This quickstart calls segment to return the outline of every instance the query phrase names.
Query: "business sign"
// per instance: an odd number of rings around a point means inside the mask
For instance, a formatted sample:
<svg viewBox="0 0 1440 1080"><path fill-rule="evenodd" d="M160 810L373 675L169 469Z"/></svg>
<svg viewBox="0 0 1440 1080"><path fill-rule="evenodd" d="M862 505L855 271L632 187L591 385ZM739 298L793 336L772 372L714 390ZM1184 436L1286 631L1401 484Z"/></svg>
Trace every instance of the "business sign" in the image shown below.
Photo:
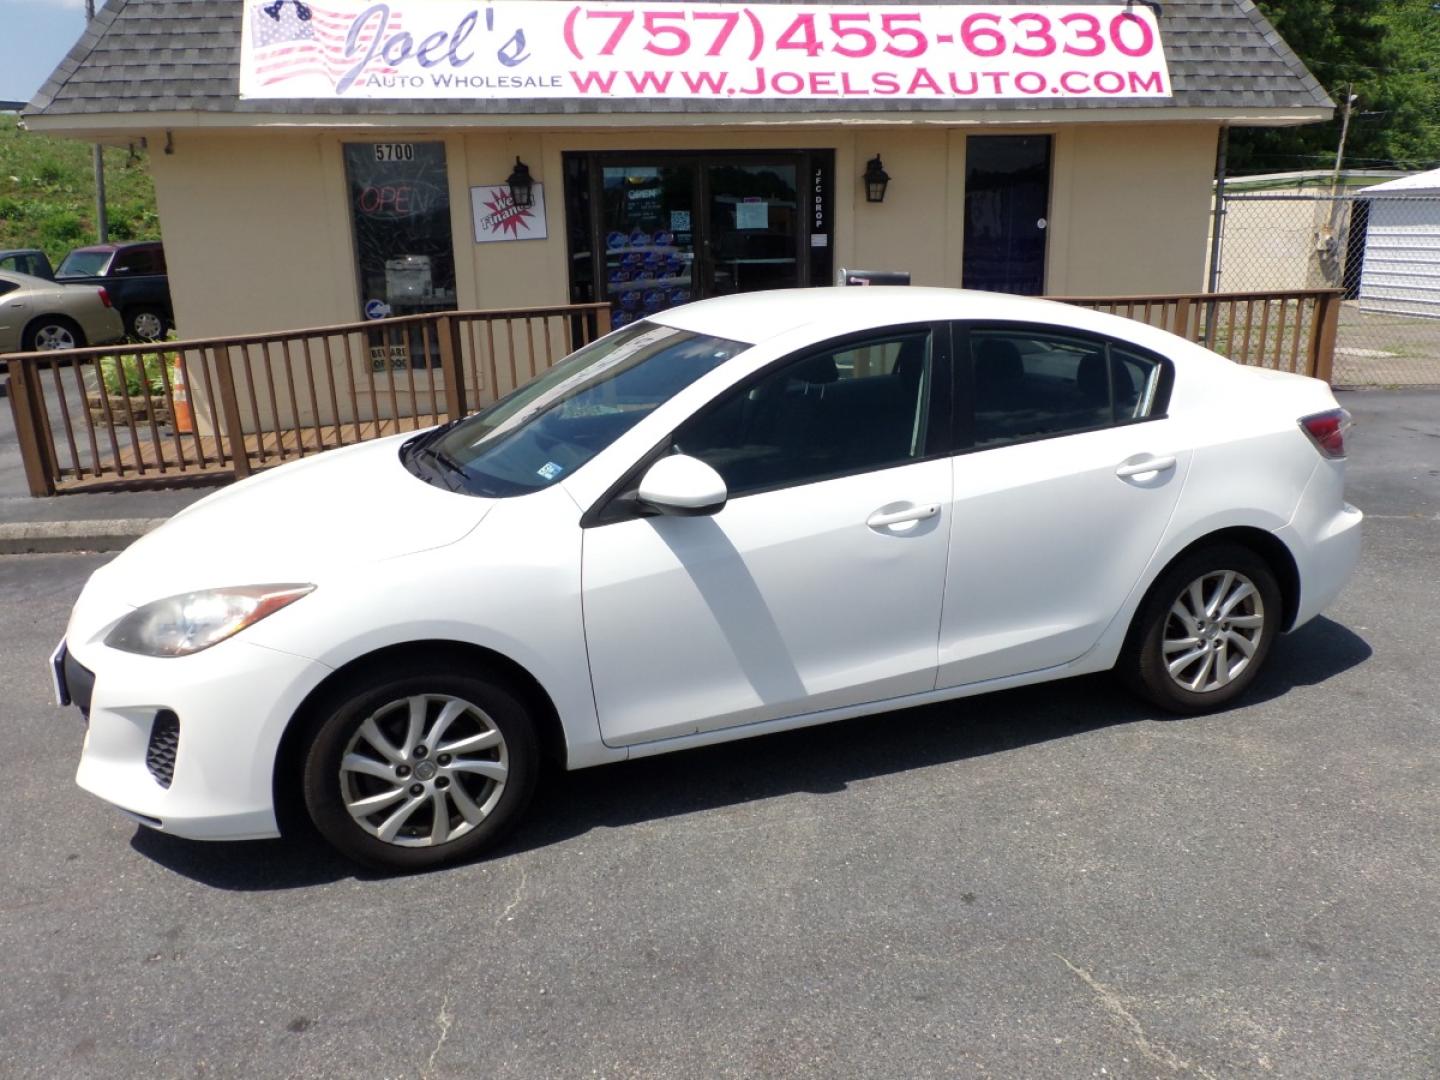
<svg viewBox="0 0 1440 1080"><path fill-rule="evenodd" d="M833 99L839 101L910 100L1166 98L1172 91L1155 15L1146 4L1061 6L867 5L566 3L562 0L500 0L482 5L466 0L323 0L246 0L239 94L245 99L667 99L718 100Z"/></svg>
<svg viewBox="0 0 1440 1080"><path fill-rule="evenodd" d="M545 239L547 235L543 184L535 183L532 190L533 204L528 207L518 207L514 204L508 184L471 188L471 200L475 239L477 243L511 240Z"/></svg>

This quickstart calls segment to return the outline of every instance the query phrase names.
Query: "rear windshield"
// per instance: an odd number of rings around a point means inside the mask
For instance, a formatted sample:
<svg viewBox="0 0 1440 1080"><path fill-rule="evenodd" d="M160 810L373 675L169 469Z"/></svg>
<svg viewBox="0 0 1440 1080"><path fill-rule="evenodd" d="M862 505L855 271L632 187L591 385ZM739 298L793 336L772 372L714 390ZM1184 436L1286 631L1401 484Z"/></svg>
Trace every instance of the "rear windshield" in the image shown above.
<svg viewBox="0 0 1440 1080"><path fill-rule="evenodd" d="M544 374L478 414L405 445L406 465L425 479L485 497L506 497L537 491L567 477L670 398L708 372L749 347L747 343L641 322L621 329L581 349Z"/></svg>
<svg viewBox="0 0 1440 1080"><path fill-rule="evenodd" d="M65 257L56 271L56 278L101 276L114 253L105 251L73 251Z"/></svg>

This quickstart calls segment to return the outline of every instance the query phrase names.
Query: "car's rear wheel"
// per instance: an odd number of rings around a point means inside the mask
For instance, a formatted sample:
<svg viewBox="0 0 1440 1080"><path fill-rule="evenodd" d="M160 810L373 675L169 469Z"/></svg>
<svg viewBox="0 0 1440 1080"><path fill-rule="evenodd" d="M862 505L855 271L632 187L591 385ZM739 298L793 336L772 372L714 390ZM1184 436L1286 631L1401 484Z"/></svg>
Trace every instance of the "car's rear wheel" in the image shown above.
<svg viewBox="0 0 1440 1080"><path fill-rule="evenodd" d="M499 684L434 668L416 667L377 675L330 703L310 745L303 763L303 797L310 816L320 833L347 857L376 868L408 870L428 868L472 857L495 843L522 814L533 792L540 758L534 726L520 702Z"/></svg>
<svg viewBox="0 0 1440 1080"><path fill-rule="evenodd" d="M71 349L83 347L86 343L85 337L79 326L71 319L61 316L41 316L29 325L22 336L22 347L26 351Z"/></svg>
<svg viewBox="0 0 1440 1080"><path fill-rule="evenodd" d="M1138 693L1171 712L1194 714L1221 708L1243 694L1259 673L1283 618L1280 588L1267 562L1249 548L1231 543L1199 549L1176 562L1159 579L1139 611L1120 667L1121 673Z"/></svg>
<svg viewBox="0 0 1440 1080"><path fill-rule="evenodd" d="M168 329L168 321L162 312L153 308L144 307L133 309L126 314L126 332L134 339L142 341L154 341L163 339Z"/></svg>

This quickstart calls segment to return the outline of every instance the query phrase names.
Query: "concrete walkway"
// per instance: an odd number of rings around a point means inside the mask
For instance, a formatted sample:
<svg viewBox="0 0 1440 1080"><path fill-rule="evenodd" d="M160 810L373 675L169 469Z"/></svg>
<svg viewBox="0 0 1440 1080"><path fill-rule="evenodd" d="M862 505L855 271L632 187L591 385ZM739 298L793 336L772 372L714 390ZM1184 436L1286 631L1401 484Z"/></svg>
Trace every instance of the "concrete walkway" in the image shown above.
<svg viewBox="0 0 1440 1080"><path fill-rule="evenodd" d="M213 487L188 487L154 491L75 494L36 499L28 494L9 400L0 396L0 554L52 551L105 551L121 549L180 510L217 488Z"/></svg>

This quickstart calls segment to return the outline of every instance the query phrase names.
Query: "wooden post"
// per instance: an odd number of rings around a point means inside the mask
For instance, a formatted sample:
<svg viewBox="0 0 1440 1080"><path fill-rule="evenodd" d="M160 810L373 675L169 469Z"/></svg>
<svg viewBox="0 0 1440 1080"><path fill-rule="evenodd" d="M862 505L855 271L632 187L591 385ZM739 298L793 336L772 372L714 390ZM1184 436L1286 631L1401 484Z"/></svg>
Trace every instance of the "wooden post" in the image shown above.
<svg viewBox="0 0 1440 1080"><path fill-rule="evenodd" d="M1177 300L1174 311L1174 324L1170 328L1172 332L1190 341L1195 341L1195 337L1191 334L1189 326L1192 308L1192 299L1187 296L1182 296Z"/></svg>
<svg viewBox="0 0 1440 1080"><path fill-rule="evenodd" d="M463 353L460 321L449 314L442 314L437 321L436 333L441 367L444 377L447 415L451 421L458 420L468 412L462 359Z"/></svg>
<svg viewBox="0 0 1440 1080"><path fill-rule="evenodd" d="M46 454L50 433L42 424L43 413L37 406L36 395L42 392L37 372L31 371L24 362L12 360L8 364L10 374L8 392L23 466L30 495L34 497L48 497L56 494L53 454Z"/></svg>
<svg viewBox="0 0 1440 1080"><path fill-rule="evenodd" d="M249 476L251 471L239 408L229 347L211 348L209 352L215 364L221 399L221 404L227 430L225 437L229 444L235 477L238 481Z"/></svg>
<svg viewBox="0 0 1440 1080"><path fill-rule="evenodd" d="M1329 290L1317 297L1317 304L1311 336L1312 342L1310 361L1310 374L1328 384L1332 381L1334 357L1338 333L1338 324L1343 294L1342 290Z"/></svg>

